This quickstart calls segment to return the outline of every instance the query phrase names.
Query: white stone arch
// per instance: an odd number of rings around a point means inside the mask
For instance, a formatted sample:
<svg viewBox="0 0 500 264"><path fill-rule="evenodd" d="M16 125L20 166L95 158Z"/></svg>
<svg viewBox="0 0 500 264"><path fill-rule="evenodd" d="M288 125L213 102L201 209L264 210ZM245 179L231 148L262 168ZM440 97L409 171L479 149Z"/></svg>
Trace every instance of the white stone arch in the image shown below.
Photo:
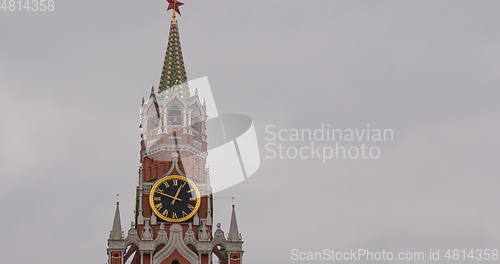
<svg viewBox="0 0 500 264"><path fill-rule="evenodd" d="M153 260L153 264L159 264L168 257L176 250L187 260L188 260L190 264L197 264L199 263L197 254L192 251L184 242L182 236L182 226L179 224L172 224L170 228L170 237L167 244L159 251L154 255Z"/></svg>
<svg viewBox="0 0 500 264"><path fill-rule="evenodd" d="M136 248L134 252L134 253L127 257L127 261L134 257L134 255L139 253L140 249L140 240L135 236L136 237L131 237L126 239L125 242L125 252L129 252L132 246L135 246ZM124 260L125 262L125 259Z"/></svg>
<svg viewBox="0 0 500 264"><path fill-rule="evenodd" d="M140 240L138 237L136 232L135 232L131 234L129 232L129 234L125 240L125 247L127 247L133 245L137 246L139 249L141 241Z"/></svg>

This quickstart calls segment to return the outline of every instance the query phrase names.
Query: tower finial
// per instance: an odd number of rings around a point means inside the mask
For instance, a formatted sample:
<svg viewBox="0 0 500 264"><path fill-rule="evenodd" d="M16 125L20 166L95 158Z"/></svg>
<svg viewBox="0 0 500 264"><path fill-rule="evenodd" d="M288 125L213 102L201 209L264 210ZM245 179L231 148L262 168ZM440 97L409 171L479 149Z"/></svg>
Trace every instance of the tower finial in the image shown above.
<svg viewBox="0 0 500 264"><path fill-rule="evenodd" d="M181 15L179 7L185 4L176 0L167 0L167 1L169 5L167 9L167 11L169 10L173 10L172 19L172 24L176 24L177 22L177 18L176 14L179 13L177 14Z"/></svg>
<svg viewBox="0 0 500 264"><path fill-rule="evenodd" d="M119 205L120 201L120 199L119 194L116 194L116 204Z"/></svg>
<svg viewBox="0 0 500 264"><path fill-rule="evenodd" d="M181 2L176 0L167 0L167 1L169 5L167 9L167 11L169 10L173 10L173 18L176 18L176 14L177 12L180 16L181 15L179 7L185 4Z"/></svg>
<svg viewBox="0 0 500 264"><path fill-rule="evenodd" d="M172 18L171 23L173 24L177 24L177 18L175 10L172 14Z"/></svg>

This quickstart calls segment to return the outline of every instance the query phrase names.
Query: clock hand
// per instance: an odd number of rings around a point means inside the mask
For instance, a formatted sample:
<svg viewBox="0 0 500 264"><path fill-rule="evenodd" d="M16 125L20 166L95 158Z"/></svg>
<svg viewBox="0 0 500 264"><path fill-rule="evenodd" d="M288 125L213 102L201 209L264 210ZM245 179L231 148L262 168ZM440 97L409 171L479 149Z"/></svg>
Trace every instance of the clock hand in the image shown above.
<svg viewBox="0 0 500 264"><path fill-rule="evenodd" d="M181 190L185 185L187 183L185 183L181 185L178 189L175 195L175 197L176 199L173 199L171 203L173 206L175 202L175 200L176 200Z"/></svg>
<svg viewBox="0 0 500 264"><path fill-rule="evenodd" d="M155 192L159 194L173 199L173 201L178 200L178 201L182 201L183 200L176 197L166 194L160 191L157 191Z"/></svg>

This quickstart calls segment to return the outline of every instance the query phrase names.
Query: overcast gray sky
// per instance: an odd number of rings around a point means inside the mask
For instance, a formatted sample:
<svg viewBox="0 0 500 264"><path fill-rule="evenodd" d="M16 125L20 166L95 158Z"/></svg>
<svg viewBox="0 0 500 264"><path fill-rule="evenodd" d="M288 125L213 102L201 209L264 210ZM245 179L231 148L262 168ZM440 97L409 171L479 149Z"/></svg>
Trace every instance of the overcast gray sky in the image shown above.
<svg viewBox="0 0 500 264"><path fill-rule="evenodd" d="M259 172L248 180L217 195L216 218L227 231L231 202L224 197L237 196L240 231L245 241L245 263L290 263L290 249L359 248L416 249L439 248L500 248L499 134L500 130L500 32L500 1L424 0L364 0L270 1L186 0L179 23L184 56L190 79L208 75L220 110L226 113L243 113L253 118L262 149L267 124L290 128L316 128L323 122L338 127L362 127L368 122L374 127L393 128L396 140L383 145L383 156L377 160L263 160ZM40 263L105 263L106 238L111 227L115 193L122 194L122 222L128 229L139 161L138 111L140 100L159 79L169 26L169 17L164 10L166 4L159 0L135 1L85 1L55 0L56 11L50 13L0 12L0 108L4 114L0 138L0 222L4 228L0 241L3 262L11 264Z"/></svg>

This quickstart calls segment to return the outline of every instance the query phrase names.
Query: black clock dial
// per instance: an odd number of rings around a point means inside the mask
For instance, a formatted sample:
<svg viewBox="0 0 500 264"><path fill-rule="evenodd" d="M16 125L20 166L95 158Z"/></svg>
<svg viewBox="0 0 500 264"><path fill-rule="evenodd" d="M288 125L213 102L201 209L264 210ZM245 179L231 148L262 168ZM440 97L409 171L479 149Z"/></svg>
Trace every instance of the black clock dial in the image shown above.
<svg viewBox="0 0 500 264"><path fill-rule="evenodd" d="M185 177L177 175L171 175L163 178L157 181L153 186L150 193L150 204L152 209L157 216L165 221L174 222L182 222L187 220L194 216L199 207L201 202L200 193L196 185L190 180Z"/></svg>

